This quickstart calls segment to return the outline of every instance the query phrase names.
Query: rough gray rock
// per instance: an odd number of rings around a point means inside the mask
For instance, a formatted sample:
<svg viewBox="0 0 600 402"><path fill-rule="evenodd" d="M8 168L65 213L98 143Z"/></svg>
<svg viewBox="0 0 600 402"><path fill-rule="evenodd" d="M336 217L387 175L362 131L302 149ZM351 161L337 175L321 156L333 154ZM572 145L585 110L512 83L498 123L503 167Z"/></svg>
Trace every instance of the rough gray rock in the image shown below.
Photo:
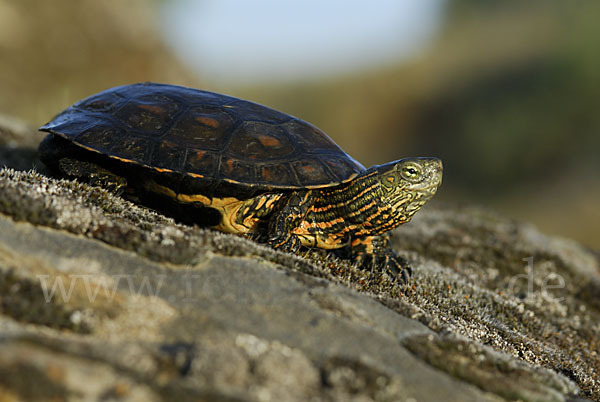
<svg viewBox="0 0 600 402"><path fill-rule="evenodd" d="M245 239L182 225L86 184L52 179L37 173L5 169L0 171L0 400L87 400L91 399L245 401L374 401L501 400L561 401L576 398L600 399L599 370L600 265L597 256L572 241L544 236L534 228L477 208L427 207L414 220L394 233L394 247L411 258L416 271L409 285L392 284L383 274L363 272L319 252L298 256L284 254ZM8 164L15 167L31 166L33 153L24 153ZM525 276L528 258L533 258L533 270Z"/></svg>

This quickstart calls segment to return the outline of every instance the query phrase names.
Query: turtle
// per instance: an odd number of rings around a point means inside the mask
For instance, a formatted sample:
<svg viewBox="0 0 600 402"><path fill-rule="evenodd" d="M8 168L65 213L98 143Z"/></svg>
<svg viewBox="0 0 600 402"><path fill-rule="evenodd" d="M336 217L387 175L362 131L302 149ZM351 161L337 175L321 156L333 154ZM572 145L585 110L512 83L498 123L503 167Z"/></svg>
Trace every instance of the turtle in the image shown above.
<svg viewBox="0 0 600 402"><path fill-rule="evenodd" d="M382 271L395 279L408 280L411 270L407 261L393 250L390 243L389 231L408 221L436 192L442 181L442 161L433 157L412 157L366 168L346 153L322 131L308 122L262 105L222 94L175 85L145 82L111 88L81 100L60 113L39 130L49 133L39 145L40 159L57 174L99 185L181 221L258 239L281 251L297 253L304 247L334 250L362 269Z"/></svg>

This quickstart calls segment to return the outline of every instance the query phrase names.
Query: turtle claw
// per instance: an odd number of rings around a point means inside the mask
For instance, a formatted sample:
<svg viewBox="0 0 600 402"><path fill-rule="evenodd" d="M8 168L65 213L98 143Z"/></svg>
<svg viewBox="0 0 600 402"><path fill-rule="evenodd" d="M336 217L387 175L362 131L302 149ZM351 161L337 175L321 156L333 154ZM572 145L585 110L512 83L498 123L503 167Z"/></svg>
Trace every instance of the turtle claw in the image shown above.
<svg viewBox="0 0 600 402"><path fill-rule="evenodd" d="M395 280L399 280L404 283L408 282L412 273L412 269L410 265L407 260L399 256L394 253L393 255L384 255L385 261L383 270L395 279Z"/></svg>
<svg viewBox="0 0 600 402"><path fill-rule="evenodd" d="M268 241L268 244L273 248L282 251L292 253L297 253L300 248L300 243L295 236L291 235L286 236L271 236Z"/></svg>
<svg viewBox="0 0 600 402"><path fill-rule="evenodd" d="M399 281L403 283L407 283L412 275L412 269L406 260L396 255L390 256L385 256L386 261L384 265L384 271L396 281Z"/></svg>
<svg viewBox="0 0 600 402"><path fill-rule="evenodd" d="M378 272L383 272L395 282L406 283L408 282L412 273L411 267L405 259L393 253L385 254L381 255L365 253L360 253L355 256L354 261L360 269L371 272L380 271Z"/></svg>

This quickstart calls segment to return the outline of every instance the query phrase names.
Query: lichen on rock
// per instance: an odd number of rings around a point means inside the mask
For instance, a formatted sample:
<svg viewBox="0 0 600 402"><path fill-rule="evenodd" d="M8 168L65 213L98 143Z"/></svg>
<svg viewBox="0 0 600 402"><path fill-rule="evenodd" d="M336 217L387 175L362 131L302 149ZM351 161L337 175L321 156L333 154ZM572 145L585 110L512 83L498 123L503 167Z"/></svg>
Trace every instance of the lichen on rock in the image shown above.
<svg viewBox="0 0 600 402"><path fill-rule="evenodd" d="M305 252L301 255L284 254L249 240L201 228L182 225L158 213L133 204L102 189L71 181L54 179L33 171L0 170L0 374L0 396L17 396L22 399L119 398L127 400L401 400L564 400L577 397L600 400L599 256L569 240L546 236L527 224L516 222L480 208L439 205L426 206L411 222L393 232L394 248L410 259L415 271L410 284L396 284L380 273L362 271L323 252ZM34 395L25 378L44 386Z"/></svg>

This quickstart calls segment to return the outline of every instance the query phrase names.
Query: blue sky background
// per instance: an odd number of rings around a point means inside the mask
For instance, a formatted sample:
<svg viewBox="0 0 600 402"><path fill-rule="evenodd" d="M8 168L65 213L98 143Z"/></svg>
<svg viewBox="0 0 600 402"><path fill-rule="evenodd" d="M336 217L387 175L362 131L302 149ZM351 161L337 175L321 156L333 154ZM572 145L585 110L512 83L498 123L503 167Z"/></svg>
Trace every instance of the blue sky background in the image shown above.
<svg viewBox="0 0 600 402"><path fill-rule="evenodd" d="M426 44L438 27L443 0L381 0L370 2L351 0L309 0L297 1L263 0L246 1L238 0L172 0L164 3L162 14L163 30L168 41L180 57L206 79L236 83L308 78L317 75L336 74L354 71L400 60L409 56Z"/></svg>

